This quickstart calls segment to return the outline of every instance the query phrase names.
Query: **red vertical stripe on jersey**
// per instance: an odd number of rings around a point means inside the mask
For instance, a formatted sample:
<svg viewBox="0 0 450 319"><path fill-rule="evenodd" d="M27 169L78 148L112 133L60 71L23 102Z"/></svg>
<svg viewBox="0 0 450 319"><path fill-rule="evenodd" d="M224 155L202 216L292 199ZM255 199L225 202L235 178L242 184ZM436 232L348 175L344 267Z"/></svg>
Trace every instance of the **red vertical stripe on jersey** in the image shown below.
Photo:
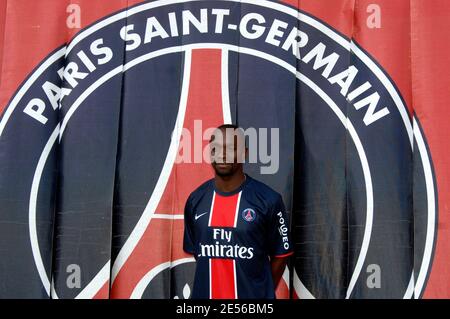
<svg viewBox="0 0 450 319"><path fill-rule="evenodd" d="M210 269L211 299L237 299L236 293L235 280L234 264L236 262L232 259L224 259L212 258L210 261Z"/></svg>
<svg viewBox="0 0 450 319"><path fill-rule="evenodd" d="M239 193L231 196L222 196L216 193L215 195L214 204L211 215L210 226L213 227L234 227L235 218L236 210L238 203Z"/></svg>
<svg viewBox="0 0 450 319"><path fill-rule="evenodd" d="M235 261L232 259L212 258L210 261L210 293L211 299L236 299L237 297L236 277L235 268ZM216 192L210 218L210 227L235 227L236 214L239 207L240 197L241 192L230 196L222 196Z"/></svg>

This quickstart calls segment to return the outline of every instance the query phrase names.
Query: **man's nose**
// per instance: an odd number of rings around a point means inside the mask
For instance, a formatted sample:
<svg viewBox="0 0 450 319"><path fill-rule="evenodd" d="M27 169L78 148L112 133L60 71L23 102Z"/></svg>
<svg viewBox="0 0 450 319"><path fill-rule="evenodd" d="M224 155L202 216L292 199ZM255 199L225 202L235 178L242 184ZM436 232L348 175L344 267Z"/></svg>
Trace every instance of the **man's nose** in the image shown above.
<svg viewBox="0 0 450 319"><path fill-rule="evenodd" d="M222 151L218 153L218 155L217 159L218 159L220 163L226 163L227 158L226 153L225 151Z"/></svg>

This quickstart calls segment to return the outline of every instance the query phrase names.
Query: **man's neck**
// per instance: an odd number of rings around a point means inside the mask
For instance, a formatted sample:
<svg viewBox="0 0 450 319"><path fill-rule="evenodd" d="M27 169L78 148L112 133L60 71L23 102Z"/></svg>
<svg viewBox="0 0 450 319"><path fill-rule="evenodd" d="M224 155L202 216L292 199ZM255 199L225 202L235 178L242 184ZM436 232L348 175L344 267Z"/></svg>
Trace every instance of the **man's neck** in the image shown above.
<svg viewBox="0 0 450 319"><path fill-rule="evenodd" d="M218 190L222 192L231 192L239 188L246 179L246 177L242 170L239 172L233 175L227 176L220 176L216 174L215 177L215 185Z"/></svg>

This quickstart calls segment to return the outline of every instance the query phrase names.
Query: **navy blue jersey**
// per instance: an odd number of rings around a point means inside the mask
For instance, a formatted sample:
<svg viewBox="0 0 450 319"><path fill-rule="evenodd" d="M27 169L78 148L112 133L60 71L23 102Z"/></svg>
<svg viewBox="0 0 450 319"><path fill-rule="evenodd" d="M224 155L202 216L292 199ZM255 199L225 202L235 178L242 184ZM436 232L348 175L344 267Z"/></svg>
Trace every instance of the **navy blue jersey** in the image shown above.
<svg viewBox="0 0 450 319"><path fill-rule="evenodd" d="M184 212L185 224L183 249L188 253L193 254L197 261L192 298L211 299L260 298L275 298L274 290L269 257L279 257L291 255L293 250L288 230L288 219L281 195L276 192L266 185L246 175L246 179L242 185L233 192L225 193L218 190L215 186L214 179L209 180L192 192L186 203Z"/></svg>

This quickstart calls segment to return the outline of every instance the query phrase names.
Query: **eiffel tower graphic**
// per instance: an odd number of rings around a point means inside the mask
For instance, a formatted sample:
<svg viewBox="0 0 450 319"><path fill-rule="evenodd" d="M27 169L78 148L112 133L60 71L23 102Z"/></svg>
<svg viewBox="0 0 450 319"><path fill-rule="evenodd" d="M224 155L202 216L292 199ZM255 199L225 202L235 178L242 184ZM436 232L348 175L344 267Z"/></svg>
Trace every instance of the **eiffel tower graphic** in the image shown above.
<svg viewBox="0 0 450 319"><path fill-rule="evenodd" d="M205 181L213 177L213 171L209 164L204 161L200 163L193 163L177 162L176 158L179 151L182 130L186 129L190 132L194 132L194 121L202 120L202 128L213 128L225 123L231 123L232 119L229 101L228 74L228 50L224 48L186 48L184 55L184 66L181 93L177 117L166 159L155 187L145 208L139 220L117 256L111 268L111 278L96 286L100 287L93 298L108 298L118 299L141 298L152 279L161 271L184 263L196 261L182 250L184 223L183 215L185 202L190 193ZM282 281L277 290L277 298L286 298L289 294L286 281ZM208 142L206 138L202 142L202 150L207 146Z"/></svg>

